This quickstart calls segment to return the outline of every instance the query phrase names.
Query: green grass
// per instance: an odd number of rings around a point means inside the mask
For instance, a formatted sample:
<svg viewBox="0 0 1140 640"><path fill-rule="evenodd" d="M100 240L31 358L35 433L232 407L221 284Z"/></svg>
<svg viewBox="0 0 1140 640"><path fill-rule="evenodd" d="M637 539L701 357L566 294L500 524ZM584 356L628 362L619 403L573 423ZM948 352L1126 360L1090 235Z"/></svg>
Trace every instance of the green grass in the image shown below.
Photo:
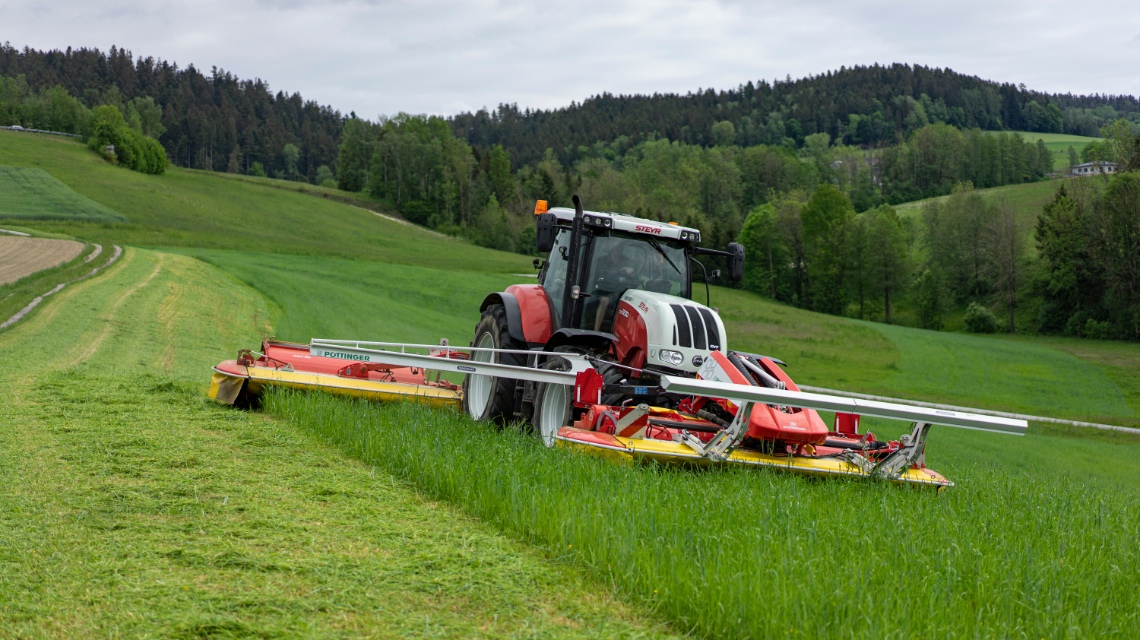
<svg viewBox="0 0 1140 640"><path fill-rule="evenodd" d="M421 228L388 220L356 207L287 189L216 177L210 173L172 168L163 176L151 176L112 166L78 142L41 136L22 136L0 130L0 163L40 168L75 191L129 218L129 224L47 222L37 225L37 229L69 234L91 242L149 247L192 247L365 259L454 270L473 270L494 273L514 273L530 271L530 257L480 248L462 240L444 237Z"/></svg>
<svg viewBox="0 0 1140 640"><path fill-rule="evenodd" d="M101 204L77 193L41 169L22 167L0 166L0 220L60 220L102 222L123 222L126 218Z"/></svg>
<svg viewBox="0 0 1140 640"><path fill-rule="evenodd" d="M36 298L51 290L59 284L69 282L86 275L95 268L105 266L113 255L113 248L107 247L95 258L90 262L85 262L86 258L94 253L95 247L88 246L75 258L61 265L31 274L17 281L0 285L0 323L6 321Z"/></svg>
<svg viewBox="0 0 1140 640"><path fill-rule="evenodd" d="M279 338L305 342L314 337L406 342L435 343L446 336L456 344L467 344L479 319L479 304L488 293L502 290L521 278L501 275L449 271L368 261L223 251L193 250L190 254L223 269L266 295L283 313L275 317L274 330Z"/></svg>
<svg viewBox="0 0 1140 640"><path fill-rule="evenodd" d="M1068 134L1027 132L1017 132L1027 143L1034 144L1039 140L1044 141L1046 147L1054 156L1053 169L1057 171L1064 171L1068 169L1069 165L1068 148L1071 146L1079 154L1088 143L1100 140L1102 138L1081 136Z"/></svg>
<svg viewBox="0 0 1140 640"><path fill-rule="evenodd" d="M1095 421L1129 418L1135 415L1124 394L1100 365L1084 361L1068 353L1026 341L1011 341L965 334L937 333L917 329L867 322L868 327L882 333L897 347L901 357L893 373L881 381L882 391L905 397L1061 418L1088 419Z"/></svg>
<svg viewBox="0 0 1140 640"><path fill-rule="evenodd" d="M787 361L792 378L804 384L1050 416L1131 424L1140 413L1140 386L1126 382L1140 365L1140 346L1108 361L1054 347L1051 341L933 332L822 315L771 302L746 292L714 287L712 300L727 325L730 348L770 355ZM479 315L478 306L485 295L522 279L492 275L478 275L364 261L195 249L191 254L217 266L256 289L272 302L271 327L278 337L305 342L314 337L431 343L447 337L453 344L469 344Z"/></svg>
<svg viewBox="0 0 1140 640"><path fill-rule="evenodd" d="M202 395L207 367L256 341L270 314L268 302L233 277L190 257L131 250L109 272L59 294L43 311L0 337L5 363L0 376L0 596L0 635L7 637L659 637L672 634L644 610L615 600L611 588L587 577L560 556L534 550L446 504L437 503L385 469L350 459L287 422L218 405Z"/></svg>
<svg viewBox="0 0 1140 640"><path fill-rule="evenodd" d="M1140 559L1134 541L1140 533L1140 504L1134 479L1140 470L1137 442L1100 442L1073 455L1070 439L1033 435L1022 439L948 429L938 433L944 453L930 453L931 463L959 483L942 494L869 482L820 481L755 470L688 471L683 469L622 465L562 450L546 450L532 437L471 422L463 415L404 404L384 406L317 395L278 393L269 397L268 412L294 422L367 463L378 465L520 538L566 556L618 588L627 599L653 608L681 629L709 637L1130 637L1140 633L1140 611L1134 605L1140 582ZM1084 479L1102 465L1116 466L1128 482L1109 492L1112 483ZM1043 464L1019 469L1020 447L1032 447ZM981 465L973 451L986 451Z"/></svg>
<svg viewBox="0 0 1140 640"><path fill-rule="evenodd" d="M528 258L489 251L386 220L290 184L175 170L157 178L114 168L72 141L11 139L0 131L0 163L40 167L75 191L129 217L130 224L36 223L35 229L103 243L173 247L179 254L132 250L109 273L65 291L0 339L7 368L0 372L0 415L11 418L0 431L0 606L0 627L18 636L150 635L651 636L677 630L712 636L1136 636L1139 443L1132 437L1034 425L1025 439L943 428L932 432L927 459L959 485L941 494L858 482L821 482L757 471L708 473L619 465L540 448L531 439L472 423L460 415L407 406L382 407L315 396L274 396L269 416L226 410L201 397L209 367L270 332L301 341L314 337L469 342L480 299L531 272ZM729 328L730 346L784 358L800 383L1005 408L1041 407L1065 415L1128 422L1140 411L1140 345L1001 336L974 337L860 323L773 304L751 294L718 289L712 295ZM904 426L867 421L881 436L896 437ZM1043 184L1038 183L1007 194L1030 202Z"/></svg>

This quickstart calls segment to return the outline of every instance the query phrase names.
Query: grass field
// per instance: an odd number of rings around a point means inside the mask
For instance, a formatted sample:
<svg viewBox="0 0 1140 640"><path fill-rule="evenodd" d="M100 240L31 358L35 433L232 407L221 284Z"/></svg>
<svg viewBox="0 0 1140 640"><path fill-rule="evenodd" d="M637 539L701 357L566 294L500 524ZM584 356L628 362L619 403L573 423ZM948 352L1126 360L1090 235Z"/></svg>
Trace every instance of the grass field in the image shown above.
<svg viewBox="0 0 1140 640"><path fill-rule="evenodd" d="M1136 442L1101 442L1072 453L1071 439L1030 436L1024 442L1042 462L1065 460L1063 472L1054 464L1024 465L1009 437L946 429L938 436L948 453L931 453L931 461L960 484L942 494L863 482L819 481L750 470L695 472L682 469L621 465L562 450L545 450L535 438L472 423L465 416L408 405L385 406L312 395L282 393L271 396L269 412L301 425L362 460L387 469L519 537L572 558L633 601L652 607L681 630L708 637L1083 637L1131 637L1140 632L1140 609L1135 608L1135 593L1140 584L1140 557L1133 541L1140 534ZM1102 478L1099 466L1118 467L1115 479ZM987 463L979 464L971 450L985 446Z"/></svg>
<svg viewBox="0 0 1140 640"><path fill-rule="evenodd" d="M1056 171L1064 171L1068 169L1069 165L1068 149L1070 146L1079 154L1088 143L1100 140L1101 138L1055 133L1017 132L1028 143L1035 144L1039 140L1044 141L1046 148L1052 152L1054 160L1052 168Z"/></svg>
<svg viewBox="0 0 1140 640"><path fill-rule="evenodd" d="M43 170L36 168L0 166L0 219L37 220L59 220L101 222L124 222L124 217L105 206L75 192Z"/></svg>
<svg viewBox="0 0 1140 640"><path fill-rule="evenodd" d="M224 272L187 257L131 249L111 272L62 293L46 310L0 336L5 365L0 374L0 569L0 635L7 637L475 637L658 637L672 634L643 609L616 601L608 588L559 559L520 543L454 508L424 497L412 485L383 469L347 458L284 421L227 409L202 397L202 372L219 359L256 340L270 312L262 297Z"/></svg>
<svg viewBox="0 0 1140 640"><path fill-rule="evenodd" d="M1140 560L1134 542L1140 533L1140 439L1037 425L1023 438L943 428L932 431L927 461L958 484L941 494L864 482L822 482L763 472L711 472L619 465L541 447L531 438L416 406L379 406L304 395L275 394L264 414L218 407L202 397L210 366L269 333L297 340L319 337L468 342L484 295L532 273L528 258L483 249L383 219L338 201L278 185L173 169L165 176L146 176L111 167L77 143L47 139L34 145L7 144L0 131L0 163L39 166L76 191L126 215L130 224L36 223L37 232L161 249L130 249L110 272L68 289L0 338L6 365L0 372L0 469L0 628L18 637L107 635L198 637L346 636L651 637L690 633L708 637L1133 637L1140 633ZM716 287L712 299L728 325L730 346L785 358L796 381L814 385L1133 424L1140 413L1140 345L1030 337L976 336L918 331L815 314ZM867 421L882 436L896 437L906 425Z"/></svg>
<svg viewBox="0 0 1140 640"><path fill-rule="evenodd" d="M335 201L268 186L220 178L201 172L172 168L163 176L151 176L112 166L78 142L0 131L0 163L41 168L74 190L124 215L130 223L112 224L55 221L37 225L36 229L73 235L91 242L151 247L199 247L368 259L386 262L495 273L513 273L530 271L529 257L483 249L460 240L444 239L427 231L383 219L370 212ZM423 242L430 240L430 250Z"/></svg>

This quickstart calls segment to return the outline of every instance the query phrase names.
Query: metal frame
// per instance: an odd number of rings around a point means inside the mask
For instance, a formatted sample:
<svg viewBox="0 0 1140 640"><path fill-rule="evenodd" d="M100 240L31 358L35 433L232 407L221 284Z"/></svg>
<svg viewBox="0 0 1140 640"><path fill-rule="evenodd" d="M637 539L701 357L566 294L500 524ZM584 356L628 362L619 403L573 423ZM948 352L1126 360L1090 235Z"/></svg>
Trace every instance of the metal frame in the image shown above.
<svg viewBox="0 0 1140 640"><path fill-rule="evenodd" d="M916 423L913 432L903 438L903 448L877 465L884 474L891 474L896 462L907 459L904 469L920 459L928 430L932 424L1024 436L1028 426L1028 421L837 396L661 375L660 386L666 393L728 399L740 405L735 419L708 444L701 443L695 436L689 435L683 440L702 456L719 460L726 458L745 436L753 403L850 413ZM579 354L564 352L553 353L570 364L570 371L558 371L538 368L538 358L533 358L534 366L519 366L451 358L451 354L487 352L533 356L547 353L537 351L380 342L315 339L310 342L310 355L357 361L507 378L541 383L574 386L579 372L594 368L589 358ZM409 349L428 353L408 353Z"/></svg>

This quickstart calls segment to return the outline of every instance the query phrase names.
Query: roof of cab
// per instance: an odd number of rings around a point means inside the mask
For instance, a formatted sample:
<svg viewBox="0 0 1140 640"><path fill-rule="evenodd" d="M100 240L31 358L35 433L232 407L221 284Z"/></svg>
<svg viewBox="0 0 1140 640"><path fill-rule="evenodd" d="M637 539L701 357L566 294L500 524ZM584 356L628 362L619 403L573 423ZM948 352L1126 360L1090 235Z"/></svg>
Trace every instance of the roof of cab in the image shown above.
<svg viewBox="0 0 1140 640"><path fill-rule="evenodd" d="M606 226L620 231L693 242L700 242L700 231L693 228L620 214L607 212L584 211L583 214L587 224ZM572 222L575 215L574 209L563 207L553 207L546 212L555 215L560 222Z"/></svg>

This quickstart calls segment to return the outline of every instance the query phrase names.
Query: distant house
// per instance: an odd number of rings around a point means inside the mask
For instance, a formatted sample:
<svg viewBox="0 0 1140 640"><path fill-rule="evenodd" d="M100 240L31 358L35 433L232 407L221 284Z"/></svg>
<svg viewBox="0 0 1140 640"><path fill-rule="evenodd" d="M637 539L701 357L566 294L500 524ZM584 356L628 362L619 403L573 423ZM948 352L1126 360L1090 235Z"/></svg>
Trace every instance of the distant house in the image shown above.
<svg viewBox="0 0 1140 640"><path fill-rule="evenodd" d="M1117 171L1118 163L1097 161L1075 165L1071 168L1070 174L1074 176L1081 176L1105 174L1113 174Z"/></svg>

